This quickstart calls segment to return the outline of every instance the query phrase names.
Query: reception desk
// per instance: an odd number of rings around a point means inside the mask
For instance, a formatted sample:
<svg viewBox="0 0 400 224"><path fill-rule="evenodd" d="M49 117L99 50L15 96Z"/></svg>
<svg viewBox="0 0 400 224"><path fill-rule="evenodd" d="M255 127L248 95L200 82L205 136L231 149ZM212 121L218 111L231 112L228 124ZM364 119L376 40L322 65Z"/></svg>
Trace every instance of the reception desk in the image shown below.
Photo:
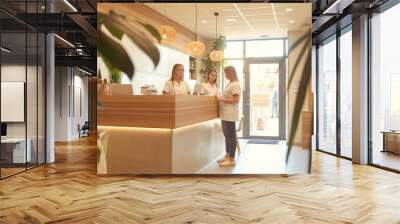
<svg viewBox="0 0 400 224"><path fill-rule="evenodd" d="M224 154L225 149L224 140L218 116L218 109L215 97L209 96L195 96L184 95L180 96L104 96L98 97L102 108L98 110L98 174L104 175L111 174L191 174L199 172L204 166L219 156Z"/></svg>

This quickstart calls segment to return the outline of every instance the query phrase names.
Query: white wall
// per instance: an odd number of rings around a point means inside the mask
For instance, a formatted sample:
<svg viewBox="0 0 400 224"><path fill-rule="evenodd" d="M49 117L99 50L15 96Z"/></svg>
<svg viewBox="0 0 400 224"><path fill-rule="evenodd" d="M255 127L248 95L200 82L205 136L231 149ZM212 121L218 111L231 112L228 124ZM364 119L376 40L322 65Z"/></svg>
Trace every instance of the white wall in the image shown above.
<svg viewBox="0 0 400 224"><path fill-rule="evenodd" d="M88 78L84 76L79 70L71 67L56 67L55 96L55 141L68 141L79 138L78 124L82 126L86 120L88 122Z"/></svg>
<svg viewBox="0 0 400 224"><path fill-rule="evenodd" d="M68 121L69 113L68 109L69 105L68 106L69 94L68 96L69 77L67 74L69 73L69 69L66 67L56 67L55 70L55 141L68 141Z"/></svg>
<svg viewBox="0 0 400 224"><path fill-rule="evenodd" d="M13 113L18 113L11 110L23 110L18 112L26 115L26 120L23 119L21 122L7 122L7 137L12 138L24 138L25 134L29 140L31 150L32 160L34 163L38 157L40 163L44 162L45 141L44 136L45 132L44 128L45 124L44 109L44 76L41 66L35 66L13 63L15 64L3 64L1 67L2 82L22 82L26 84L26 101L22 101L23 106L19 108L5 107L1 108L2 112ZM24 89L20 89L20 94L24 94ZM2 93L4 94L4 89L2 89ZM7 96L2 95L2 98Z"/></svg>
<svg viewBox="0 0 400 224"><path fill-rule="evenodd" d="M2 65L1 68L1 81L12 81L25 82L26 69L25 65L11 64L7 65ZM10 137L25 137L25 126L26 126L24 122L9 122L11 123L7 123L7 136ZM1 110L5 110L8 108L1 108ZM32 69L28 67L28 70Z"/></svg>

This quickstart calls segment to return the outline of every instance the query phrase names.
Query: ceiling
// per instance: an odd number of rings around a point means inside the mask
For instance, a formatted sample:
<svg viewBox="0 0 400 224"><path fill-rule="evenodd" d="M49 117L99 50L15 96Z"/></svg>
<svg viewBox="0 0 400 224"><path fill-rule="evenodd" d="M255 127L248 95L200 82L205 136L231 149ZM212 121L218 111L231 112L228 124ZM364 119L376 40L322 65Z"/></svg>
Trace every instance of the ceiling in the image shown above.
<svg viewBox="0 0 400 224"><path fill-rule="evenodd" d="M95 74L96 68L96 47L97 43L96 36L97 35L96 0L32 0L28 1L24 0L0 0L0 22L2 31L1 40L1 45L11 52L1 51L3 57L2 60L12 63L25 63L26 60L35 62L38 50L43 50L44 45L42 42L37 49L35 38L37 34L41 35L45 32L53 33L57 34L66 41L59 38L55 38L55 60L56 66L78 66ZM43 41L43 38L38 39Z"/></svg>
<svg viewBox="0 0 400 224"><path fill-rule="evenodd" d="M198 35L208 38L215 38L216 34L216 29L214 11L220 14L218 21L218 35L225 35L227 39L257 39L264 38L287 37L287 31L304 29L311 26L312 14L312 7L310 3L197 3L198 20L197 24ZM191 30L195 32L196 3L147 3L145 4L158 12ZM292 11L286 11L286 9L292 9Z"/></svg>

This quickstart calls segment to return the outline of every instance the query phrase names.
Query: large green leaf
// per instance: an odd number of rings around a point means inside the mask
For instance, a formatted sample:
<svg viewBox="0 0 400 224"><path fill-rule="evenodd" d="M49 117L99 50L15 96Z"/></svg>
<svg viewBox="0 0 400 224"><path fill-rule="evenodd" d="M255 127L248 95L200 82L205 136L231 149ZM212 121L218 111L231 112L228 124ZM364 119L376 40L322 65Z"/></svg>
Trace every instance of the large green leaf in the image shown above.
<svg viewBox="0 0 400 224"><path fill-rule="evenodd" d="M152 33L152 35L159 43L161 40L161 36L159 32L156 28L149 24L141 22L139 22L151 35Z"/></svg>
<svg viewBox="0 0 400 224"><path fill-rule="evenodd" d="M142 50L149 56L153 63L156 68L159 63L160 58L160 54L158 49L152 41L150 36L147 34L148 32L140 23L131 21L130 22L126 21L123 17L115 13L111 13L104 18L104 25L107 27L113 27L114 29L121 30Z"/></svg>
<svg viewBox="0 0 400 224"><path fill-rule="evenodd" d="M297 48L297 46L304 42L308 37L309 39L310 33L312 31L308 30L307 32L293 43L288 50L289 50L289 52L293 51L293 49Z"/></svg>
<svg viewBox="0 0 400 224"><path fill-rule="evenodd" d="M291 124L291 129L289 134L288 143L288 152L286 156L286 162L288 162L289 157L293 144L295 136L297 131L303 105L307 94L307 88L309 84L311 77L311 51L309 48L306 55L307 59L306 58L306 63L302 72L300 82L295 101L295 105L293 111L292 121ZM299 57L298 60L301 60L301 57ZM309 45L309 42L305 43Z"/></svg>
<svg viewBox="0 0 400 224"><path fill-rule="evenodd" d="M97 26L99 29L102 23L103 25L104 19L104 15L106 14L98 13L97 16Z"/></svg>
<svg viewBox="0 0 400 224"><path fill-rule="evenodd" d="M130 77L133 77L134 71L134 66L127 53L123 47L116 41L102 32L100 31L98 35L98 46L97 44L98 51L101 57L109 69L109 70L116 69L120 70L126 74Z"/></svg>
<svg viewBox="0 0 400 224"><path fill-rule="evenodd" d="M97 16L98 20L98 26L97 26L99 30L101 29L101 25L104 25L111 34L118 39L121 40L122 37L124 33L122 30L115 27L109 24L104 24L104 21L107 19L108 15L103 13L98 12ZM113 13L113 11L109 12L112 13Z"/></svg>
<svg viewBox="0 0 400 224"><path fill-rule="evenodd" d="M300 52L304 52L310 47L309 44L310 44L309 41L306 41L308 37L309 38L310 38L310 34L311 33L307 32L297 40L294 43L289 50L289 52L293 51L299 44L304 43L304 45L303 46ZM301 59L299 56L298 60L296 60L292 70L291 74L289 75L288 88L290 87L294 77L296 71L301 61ZM305 43L303 42L307 42Z"/></svg>

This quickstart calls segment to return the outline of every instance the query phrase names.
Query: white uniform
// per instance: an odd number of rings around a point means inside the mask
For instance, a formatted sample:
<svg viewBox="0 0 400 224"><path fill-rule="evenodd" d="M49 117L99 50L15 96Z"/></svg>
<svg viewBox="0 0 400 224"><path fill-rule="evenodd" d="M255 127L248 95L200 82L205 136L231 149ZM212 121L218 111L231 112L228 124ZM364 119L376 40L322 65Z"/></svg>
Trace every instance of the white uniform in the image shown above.
<svg viewBox="0 0 400 224"><path fill-rule="evenodd" d="M165 84L163 90L165 92L169 94L170 95L185 95L190 94L191 90L189 86L185 81L179 82L168 80Z"/></svg>
<svg viewBox="0 0 400 224"><path fill-rule="evenodd" d="M216 96L220 95L219 89L217 85L213 85L208 82L207 83L203 83L201 84L201 88L200 93L206 95L212 96Z"/></svg>
<svg viewBox="0 0 400 224"><path fill-rule="evenodd" d="M239 103L231 104L220 102L220 119L226 121L239 121ZM229 99L233 98L233 96L237 94L240 98L241 93L241 89L240 85L238 81L234 81L229 83L224 90L223 95L223 97Z"/></svg>

